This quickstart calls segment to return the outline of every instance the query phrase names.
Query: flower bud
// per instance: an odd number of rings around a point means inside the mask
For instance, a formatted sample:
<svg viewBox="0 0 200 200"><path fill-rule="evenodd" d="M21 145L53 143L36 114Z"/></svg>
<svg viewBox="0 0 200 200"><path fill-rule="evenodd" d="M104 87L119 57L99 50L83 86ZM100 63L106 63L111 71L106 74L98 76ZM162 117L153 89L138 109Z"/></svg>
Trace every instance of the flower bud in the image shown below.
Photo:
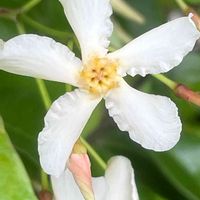
<svg viewBox="0 0 200 200"><path fill-rule="evenodd" d="M86 200L94 200L94 195L92 187L92 183L91 170L90 168L91 166L89 158L87 154L87 151L83 144L82 144L80 140L75 144L75 145L71 155L68 162L68 168L72 173L75 180L82 194Z"/></svg>

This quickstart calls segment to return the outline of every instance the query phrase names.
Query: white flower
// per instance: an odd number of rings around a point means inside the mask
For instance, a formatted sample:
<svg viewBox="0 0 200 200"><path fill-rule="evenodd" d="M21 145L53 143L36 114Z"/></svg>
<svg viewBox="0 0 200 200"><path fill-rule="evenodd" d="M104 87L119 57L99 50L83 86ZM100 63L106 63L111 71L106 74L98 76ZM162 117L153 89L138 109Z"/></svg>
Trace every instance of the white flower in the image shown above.
<svg viewBox="0 0 200 200"><path fill-rule="evenodd" d="M95 200L139 200L138 195L134 177L134 172L130 162L127 158L120 156L116 156L109 160L108 168L106 169L105 176L101 177L93 178L93 187L95 198ZM51 177L53 189L56 200L64 200L68 199L73 200L84 200L84 199L76 183L75 182L73 177L68 168L59 178Z"/></svg>
<svg viewBox="0 0 200 200"><path fill-rule="evenodd" d="M55 101L47 114L45 118L45 127L39 136L39 151L41 164L44 170L49 174L58 176L64 171L66 164L75 142L76 142L96 105L104 98L109 113L122 131L128 131L131 139L139 143L145 148L157 151L164 151L173 147L179 139L181 130L181 123L177 113L177 109L175 105L169 98L153 95L145 94L132 88L121 78L127 74L134 76L138 74L144 76L147 74L154 74L168 71L180 63L185 55L192 50L200 34L190 17L183 17L165 24L148 32L129 43L119 50L112 53L108 53L109 37L112 32L112 24L110 18L112 11L109 0L59 0L64 8L67 17L80 43L82 55L82 62L65 46L49 38L35 35L24 35L18 36L4 43L0 41L0 69L13 73L67 83L80 88L66 94Z"/></svg>

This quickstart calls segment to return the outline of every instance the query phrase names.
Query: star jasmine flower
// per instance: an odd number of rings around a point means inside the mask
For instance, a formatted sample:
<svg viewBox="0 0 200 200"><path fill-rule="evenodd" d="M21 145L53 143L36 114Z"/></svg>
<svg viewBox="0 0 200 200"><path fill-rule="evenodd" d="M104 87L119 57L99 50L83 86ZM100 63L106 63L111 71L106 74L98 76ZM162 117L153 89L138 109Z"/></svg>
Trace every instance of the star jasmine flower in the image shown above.
<svg viewBox="0 0 200 200"><path fill-rule="evenodd" d="M130 162L127 158L120 156L115 156L109 160L107 170L106 168L105 176L93 178L92 182L95 199L96 200L137 200L139 199L134 177L134 172ZM81 193L70 171L67 169L61 176L57 178L53 176L51 177L53 189L55 197L55 200L63 200L67 199L74 200L85 200Z"/></svg>
<svg viewBox="0 0 200 200"><path fill-rule="evenodd" d="M99 102L104 98L109 114L117 124L120 130L128 132L131 139L142 145L145 148L157 151L163 151L171 149L178 141L180 137L181 127L181 122L178 116L176 105L169 98L156 95L145 94L130 87L122 78L127 74L134 77L137 74L144 76L148 74L154 74L166 72L178 65L186 54L192 50L200 34L192 20L192 16L184 17L171 21L156 28L135 39L120 49L112 53L108 53L109 39L112 33L113 27L110 17L112 13L112 9L109 0L60 0L65 12L66 16L76 35L80 44L82 56L82 61L78 58L65 46L47 37L42 37L37 35L27 34L18 36L6 42L1 42L0 47L0 69L17 74L35 77L70 84L78 88L72 92L68 92L53 103L45 118L45 127L40 133L38 137L40 161L43 168L47 173L58 177L65 170L66 164L72 150L91 114Z"/></svg>

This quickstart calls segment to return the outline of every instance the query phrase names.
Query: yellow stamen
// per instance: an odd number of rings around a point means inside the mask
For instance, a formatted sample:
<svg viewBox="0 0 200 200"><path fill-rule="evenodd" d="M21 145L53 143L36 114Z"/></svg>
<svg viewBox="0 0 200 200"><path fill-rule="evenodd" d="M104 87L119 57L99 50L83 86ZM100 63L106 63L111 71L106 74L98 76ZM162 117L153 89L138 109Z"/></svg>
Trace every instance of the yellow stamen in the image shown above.
<svg viewBox="0 0 200 200"><path fill-rule="evenodd" d="M83 86L83 88L88 90L91 93L95 95L104 95L111 89L118 87L118 81L119 77L117 74L117 69L118 65L117 61L106 58L107 57L101 58L97 57L93 57L84 67L80 74L81 79L80 81Z"/></svg>

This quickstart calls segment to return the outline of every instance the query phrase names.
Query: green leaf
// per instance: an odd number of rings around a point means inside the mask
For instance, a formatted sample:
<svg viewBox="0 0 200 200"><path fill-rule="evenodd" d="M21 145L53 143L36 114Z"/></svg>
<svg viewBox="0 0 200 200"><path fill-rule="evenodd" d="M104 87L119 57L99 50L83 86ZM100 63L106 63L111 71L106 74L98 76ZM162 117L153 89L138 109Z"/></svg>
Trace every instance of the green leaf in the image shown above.
<svg viewBox="0 0 200 200"><path fill-rule="evenodd" d="M141 200L166 200L166 198L162 197L153 191L148 187L144 185L141 184L141 188L139 188L138 193L140 194L139 196Z"/></svg>
<svg viewBox="0 0 200 200"><path fill-rule="evenodd" d="M0 78L1 82L0 87L0 108L1 114L4 120L6 129L15 148L20 155L27 169L29 174L35 180L33 181L39 180L38 178L40 174L37 147L37 137L39 133L43 126L43 119L46 112L39 94L36 83L33 79L24 77L17 76L7 73L0 71Z"/></svg>
<svg viewBox="0 0 200 200"><path fill-rule="evenodd" d="M28 177L24 167L21 161L13 147L10 141L8 136L5 131L2 119L0 117L0 164L1 168L0 173L0 199L3 200L34 200L38 199L36 198L32 189L31 184Z"/></svg>
<svg viewBox="0 0 200 200"><path fill-rule="evenodd" d="M162 153L152 154L152 157L162 171L172 184L186 197L191 200L199 200L200 198L200 160L198 159L200 154L200 138L198 137L193 136L189 135L184 135L182 139L174 149L164 154Z"/></svg>

